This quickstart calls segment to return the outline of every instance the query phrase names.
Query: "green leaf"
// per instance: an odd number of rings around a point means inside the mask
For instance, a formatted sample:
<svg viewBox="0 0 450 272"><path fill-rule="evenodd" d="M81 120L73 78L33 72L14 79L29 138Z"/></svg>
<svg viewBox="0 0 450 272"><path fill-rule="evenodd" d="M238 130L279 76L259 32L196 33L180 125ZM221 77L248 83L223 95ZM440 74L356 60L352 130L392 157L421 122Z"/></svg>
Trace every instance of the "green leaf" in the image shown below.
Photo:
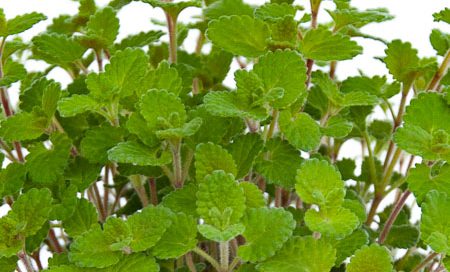
<svg viewBox="0 0 450 272"><path fill-rule="evenodd" d="M43 14L35 12L34 12L26 14L20 15L8 20L6 23L6 31L1 31L1 27L0 30L0 36L6 37L7 36L21 33L29 29L34 25L42 21L47 19L47 17Z"/></svg>
<svg viewBox="0 0 450 272"><path fill-rule="evenodd" d="M339 239L343 238L351 234L360 224L359 218L352 212L348 209L340 207L336 208L322 209L318 211L311 209L308 210L305 215L305 222L309 229L320 233L325 236L330 236Z"/></svg>
<svg viewBox="0 0 450 272"><path fill-rule="evenodd" d="M269 208L266 207L262 208L249 209L244 219L245 230L243 234L246 243L238 248L238 255L242 260L252 262L260 262L265 260L274 255L277 251L281 249L283 245L291 236L296 224L292 216L292 214L280 208Z"/></svg>
<svg viewBox="0 0 450 272"><path fill-rule="evenodd" d="M165 90L151 90L142 96L139 103L140 113L147 122L149 128L155 131L160 129L175 128L181 127L185 122L187 117L184 105L180 99L172 93Z"/></svg>
<svg viewBox="0 0 450 272"><path fill-rule="evenodd" d="M235 92L223 91L217 91L213 92L209 92L204 98L204 102L206 109L210 113L215 116L226 117L231 117L248 118L256 120L262 120L266 119L268 115L267 110L259 106L253 106L251 105Z"/></svg>
<svg viewBox="0 0 450 272"><path fill-rule="evenodd" d="M399 40L395 40L388 44L386 51L385 49L386 56L383 60L393 77L398 80L404 83L406 82L410 82L414 79L417 68L419 64L419 59L417 55L417 50L413 48L409 42L403 42Z"/></svg>
<svg viewBox="0 0 450 272"><path fill-rule="evenodd" d="M65 170L65 178L70 181L73 185L77 186L79 192L81 192L88 188L92 183L96 181L100 174L102 166L99 164L92 164L88 162L88 160L80 156L78 156L68 163L69 164Z"/></svg>
<svg viewBox="0 0 450 272"><path fill-rule="evenodd" d="M109 272L120 272L124 271L131 272L160 272L159 266L154 257L145 254L141 254L137 253L137 254L126 255L122 257L118 263L112 266L104 269Z"/></svg>
<svg viewBox="0 0 450 272"><path fill-rule="evenodd" d="M23 238L19 240L17 236L21 234L18 229L18 226L20 223L10 216L4 216L0 218L0 257L10 257L14 256L23 248L24 244Z"/></svg>
<svg viewBox="0 0 450 272"><path fill-rule="evenodd" d="M319 126L315 120L310 117L307 113L299 113L293 116L292 117L291 113L287 110L280 113L279 119L279 123L280 129L286 138L292 145L298 149L305 151L313 150L320 144L321 134Z"/></svg>
<svg viewBox="0 0 450 272"><path fill-rule="evenodd" d="M158 0L140 0L143 2L148 3L154 7L158 7L162 8L165 12L169 13L174 18L178 17L179 13L186 8L191 7L201 7L201 2L196 0L185 1L175 2L169 2Z"/></svg>
<svg viewBox="0 0 450 272"><path fill-rule="evenodd" d="M141 87L138 93L142 93L150 89L158 89L162 90L163 89L178 96L182 89L182 79L179 74L176 68L170 66L168 62L164 60L159 63L157 68L153 70L149 70L145 76Z"/></svg>
<svg viewBox="0 0 450 272"><path fill-rule="evenodd" d="M159 259L163 259L176 258L180 257L191 250L196 247L197 242L196 238L197 232L197 222L193 217L186 215L182 213L172 215L172 223L161 238L157 243L152 251L153 255Z"/></svg>
<svg viewBox="0 0 450 272"><path fill-rule="evenodd" d="M209 240L210 240L218 242L227 242L234 238L235 237L243 233L245 229L244 225L240 224L229 225L222 230L211 225L206 224L198 225L198 229L199 233Z"/></svg>
<svg viewBox="0 0 450 272"><path fill-rule="evenodd" d="M72 117L85 112L89 111L94 112L98 112L101 108L101 104L96 101L95 99L90 96L86 95L78 95L76 94L69 97L62 98L57 104L58 111L62 117Z"/></svg>
<svg viewBox="0 0 450 272"><path fill-rule="evenodd" d="M369 243L369 236L365 230L361 229L358 229L348 236L347 236L342 239L328 239L329 241L336 250L337 259L335 263L337 267L349 257L353 255L355 251L365 245Z"/></svg>
<svg viewBox="0 0 450 272"><path fill-rule="evenodd" d="M71 244L69 255L70 261L81 267L87 267L104 268L118 263L122 255L122 252L112 250L111 245L115 242L115 238L106 234L98 227L94 227L82 235L77 237Z"/></svg>
<svg viewBox="0 0 450 272"><path fill-rule="evenodd" d="M119 51L114 54L110 60L110 64L105 67L105 75L111 83L114 88L117 88L121 98L130 96L135 93L136 89L140 88L142 80L146 74L149 60L147 55L140 49L127 48L123 51Z"/></svg>
<svg viewBox="0 0 450 272"><path fill-rule="evenodd" d="M251 133L249 134L241 135L235 138L231 144L228 147L229 152L232 156L234 161L236 162L237 170L236 178L242 178L246 176L252 167L255 159L262 149L264 143L260 136L256 134Z"/></svg>
<svg viewBox="0 0 450 272"><path fill-rule="evenodd" d="M60 84L52 81L44 88L42 98L42 102L41 106L43 111L48 118L52 118L56 112L58 100L60 99L61 93L61 88Z"/></svg>
<svg viewBox="0 0 450 272"><path fill-rule="evenodd" d="M259 7L255 10L255 18L263 20L271 21L275 21L281 19L282 19L288 16L291 17L295 17L296 11L297 11L295 7L286 3L265 3L265 4Z"/></svg>
<svg viewBox="0 0 450 272"><path fill-rule="evenodd" d="M19 259L15 256L11 256L13 257L5 258L0 258L0 267L6 271L13 271L16 269L18 260Z"/></svg>
<svg viewBox="0 0 450 272"><path fill-rule="evenodd" d="M106 49L111 46L114 42L118 34L119 30L119 21L116 15L116 11L109 7L105 7L105 8L98 10L95 14L90 17L88 22L86 26L86 36L82 38L82 42L89 47L93 48L97 50L102 49Z"/></svg>
<svg viewBox="0 0 450 272"><path fill-rule="evenodd" d="M340 172L332 165L325 161L321 161L317 159L312 159L304 162L298 170L296 178L296 190L301 199L307 203L316 204L320 206L323 205L335 204L339 205L343 202L345 193L344 188L344 183L341 178Z"/></svg>
<svg viewBox="0 0 450 272"><path fill-rule="evenodd" d="M450 227L448 223L450 218L450 214L448 212L448 208L450 204L450 198L447 194L436 191L431 191L426 196L425 202L422 205L422 214L420 227L421 239L436 252L446 254L450 254Z"/></svg>
<svg viewBox="0 0 450 272"><path fill-rule="evenodd" d="M206 224L212 225L222 230L231 225L238 223L244 214L246 208L245 203L245 197L242 189L234 179L233 175L225 172L221 170L217 170L206 176L203 182L200 183L196 194L197 198L197 212Z"/></svg>
<svg viewBox="0 0 450 272"><path fill-rule="evenodd" d="M178 213L180 212L193 217L197 219L198 215L196 211L197 208L196 203L196 199L197 201L196 195L198 188L194 183L184 185L181 189L178 189L166 195L162 200L161 205L168 208L174 212Z"/></svg>
<svg viewBox="0 0 450 272"><path fill-rule="evenodd" d="M417 227L409 225L393 225L389 232L384 244L397 248L403 248L407 249L415 246L419 240L419 230Z"/></svg>
<svg viewBox="0 0 450 272"><path fill-rule="evenodd" d="M161 139L170 140L175 140L191 136L195 134L200 128L203 122L202 118L197 117L177 128L172 128L156 131L156 136Z"/></svg>
<svg viewBox="0 0 450 272"><path fill-rule="evenodd" d="M295 184L295 177L297 169L299 168L302 160L300 156L300 152L290 145L289 143L278 138L267 140L264 151L258 157L255 162L255 170L264 177L267 182L281 186L288 189L293 188Z"/></svg>
<svg viewBox="0 0 450 272"><path fill-rule="evenodd" d="M362 53L362 47L350 39L350 37L340 33L335 33L325 28L318 28L316 29L312 29L307 32L300 43L300 50L303 54L305 58L321 61L343 60L350 59Z"/></svg>
<svg viewBox="0 0 450 272"><path fill-rule="evenodd" d="M227 150L218 145L211 143L202 143L197 145L195 153L195 160L196 178L197 182L203 182L206 176L213 173L213 171L218 170L222 170L235 176L237 172L237 168L232 156Z"/></svg>
<svg viewBox="0 0 450 272"><path fill-rule="evenodd" d="M323 240L317 240L310 236L304 237L294 237L290 239L278 253L274 256L257 265L258 271L267 272L288 272L292 271L305 272L317 272L330 271L333 266L336 259L336 250L327 242Z"/></svg>
<svg viewBox="0 0 450 272"><path fill-rule="evenodd" d="M117 145L108 151L108 159L120 163L131 163L135 165L146 166L146 165L157 166L165 165L170 163L172 159L171 154L167 152L162 152L160 155L159 148L151 149L137 142L131 141L122 142Z"/></svg>
<svg viewBox="0 0 450 272"><path fill-rule="evenodd" d="M447 116L450 116L450 110L443 96L436 93L422 93L416 98L410 101L410 105L406 108L406 112L404 118L404 126L396 131L394 135L394 140L399 147L412 154L420 156L425 159L433 160L440 159L449 159L450 147L448 143L448 135L450 132L450 122Z"/></svg>
<svg viewBox="0 0 450 272"><path fill-rule="evenodd" d="M330 118L329 118L326 124L326 127L321 127L320 130L321 133L327 136L337 138L343 138L347 136L351 131L353 128L353 124L349 121L339 116L334 116Z"/></svg>
<svg viewBox="0 0 450 272"><path fill-rule="evenodd" d="M209 19L217 19L222 16L240 15L244 15L253 16L254 10L251 6L245 3L241 0L218 0L207 6L203 11L204 16Z"/></svg>
<svg viewBox="0 0 450 272"><path fill-rule="evenodd" d="M0 86L5 87L9 87L11 84L21 80L26 77L27 73L26 69L23 65L10 59L8 59L5 64L3 68L3 76L0 80Z"/></svg>
<svg viewBox="0 0 450 272"><path fill-rule="evenodd" d="M206 33L207 37L217 46L236 55L239 55L247 57L256 57L263 54L267 48L267 41L270 37L270 31L268 25L264 22L246 15L237 16L236 14L231 16L224 16L210 22ZM248 35L248 33L252 33L252 35Z"/></svg>
<svg viewBox="0 0 450 272"><path fill-rule="evenodd" d="M450 9L448 8L446 8L440 11L441 12L435 13L433 14L434 20L434 21L439 22L445 22L449 24L450 24Z"/></svg>
<svg viewBox="0 0 450 272"><path fill-rule="evenodd" d="M12 206L12 210L7 216L13 218L19 224L15 229L25 236L30 236L34 234L41 229L43 225L48 219L50 212L52 208L52 200L51 192L47 189L38 189L34 188L19 196Z"/></svg>
<svg viewBox="0 0 450 272"><path fill-rule="evenodd" d="M446 53L450 48L450 35L445 33L444 33L438 29L433 29L431 34L430 37L430 41L433 47L437 52L439 56L444 56Z"/></svg>
<svg viewBox="0 0 450 272"><path fill-rule="evenodd" d="M335 23L334 29L337 30L347 26L353 26L359 28L371 23L378 23L390 20L394 18L394 16L390 15L387 9L382 8L363 10L365 11L360 11L354 8L340 8L332 11L327 9L327 11L330 15Z"/></svg>
<svg viewBox="0 0 450 272"><path fill-rule="evenodd" d="M51 64L62 65L66 65L81 59L86 49L76 41L72 38L68 36L63 34L51 33L49 34L45 33L40 35L33 38L32 40L34 48L37 52L37 57L42 59Z"/></svg>
<svg viewBox="0 0 450 272"><path fill-rule="evenodd" d="M162 31L156 31L152 30L152 31L145 32L141 32L137 34L127 36L120 41L120 43L115 45L115 49L118 50L123 50L127 48L134 47L143 47L158 41L164 34Z"/></svg>
<svg viewBox="0 0 450 272"><path fill-rule="evenodd" d="M85 199L78 199L76 207L74 213L67 219L63 221L64 230L69 236L74 237L78 236L88 231L96 225L98 221L98 217L96 208L90 202Z"/></svg>
<svg viewBox="0 0 450 272"><path fill-rule="evenodd" d="M48 126L48 122L47 118L37 111L31 112L22 112L14 115L6 119L1 122L0 130L0 134L5 140L10 141L16 141L31 140L37 138L43 134Z"/></svg>
<svg viewBox="0 0 450 272"><path fill-rule="evenodd" d="M108 126L101 127L96 127L87 131L85 134L85 136L80 143L81 153L89 162L94 163L98 163L105 164L108 162L107 151L122 141L123 134L123 130L119 128Z"/></svg>
<svg viewBox="0 0 450 272"><path fill-rule="evenodd" d="M264 197L263 193L255 184L248 182L242 182L238 185L243 189L246 201L245 201L247 209L252 208L260 208L266 206L266 201Z"/></svg>
<svg viewBox="0 0 450 272"><path fill-rule="evenodd" d="M421 165L416 165L416 167L410 170L406 180L408 187L414 194L418 203L421 203L424 199L427 193L433 190L445 193L450 196L450 166L446 164L441 167L438 172L437 172L423 164L419 164Z"/></svg>
<svg viewBox="0 0 450 272"><path fill-rule="evenodd" d="M388 250L384 247L376 244L373 244L369 246L365 246L356 252L354 256L351 258L350 262L347 266L347 272L365 272L369 271L378 272L393 272L392 259Z"/></svg>
<svg viewBox="0 0 450 272"><path fill-rule="evenodd" d="M130 116L126 124L126 127L130 133L134 134L145 144L150 147L153 147L159 144L159 140L156 136L154 132L154 129L148 126L147 122L142 116L139 112L133 112Z"/></svg>
<svg viewBox="0 0 450 272"><path fill-rule="evenodd" d="M26 179L26 174L25 165L18 163L9 163L0 173L0 196L14 195L21 190Z"/></svg>
<svg viewBox="0 0 450 272"><path fill-rule="evenodd" d="M26 158L26 168L29 176L33 182L37 184L50 185L56 183L63 176L65 167L67 166L72 144L71 140L68 138L66 134L57 133L50 135L50 140L52 144L51 149L48 149L44 146L40 144L32 148Z"/></svg>
<svg viewBox="0 0 450 272"><path fill-rule="evenodd" d="M132 235L132 239L130 243L130 248L136 252L140 251L144 251L156 245L161 238L172 223L172 212L168 209L164 207L157 207L149 206L145 208L139 213L136 213L128 217L128 221L127 222L130 228Z"/></svg>
<svg viewBox="0 0 450 272"><path fill-rule="evenodd" d="M268 53L260 58L258 62L254 66L253 70L258 77L261 79L266 93L275 88L281 88L285 91L283 97L274 101L273 106L275 108L281 108L286 107L293 103L298 99L306 95L306 85L304 84L306 81L306 66L300 55L294 51L288 50L280 51L282 50L276 50L278 51Z"/></svg>

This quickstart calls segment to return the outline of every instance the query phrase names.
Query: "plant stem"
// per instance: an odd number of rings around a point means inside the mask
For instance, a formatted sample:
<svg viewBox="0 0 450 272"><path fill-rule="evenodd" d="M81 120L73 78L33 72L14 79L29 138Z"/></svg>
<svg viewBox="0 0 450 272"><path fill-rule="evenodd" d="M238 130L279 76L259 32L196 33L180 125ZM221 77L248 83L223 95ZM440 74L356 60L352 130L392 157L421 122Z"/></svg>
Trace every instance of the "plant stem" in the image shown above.
<svg viewBox="0 0 450 272"><path fill-rule="evenodd" d="M50 227L48 234L48 239L54 248L54 249L56 253L60 253L64 252L64 250L61 246L59 242L53 229L51 228Z"/></svg>
<svg viewBox="0 0 450 272"><path fill-rule="evenodd" d="M181 157L181 140L176 140L176 142L172 144L171 145L173 160L172 165L173 163L173 171L174 177L173 186L176 188L182 188L183 186L183 173Z"/></svg>
<svg viewBox="0 0 450 272"><path fill-rule="evenodd" d="M370 226L373 221L377 209L382 200L383 200L383 196L381 194L377 193L375 193L374 200L373 198L372 204L367 217L365 224L368 226Z"/></svg>
<svg viewBox="0 0 450 272"><path fill-rule="evenodd" d="M35 271L32 265L31 261L26 253L25 249L22 250L22 251L18 253L18 256L19 258L23 263L25 267L27 272L33 272Z"/></svg>
<svg viewBox="0 0 450 272"><path fill-rule="evenodd" d="M420 271L430 263L433 259L439 255L440 254L433 252L435 253L432 253L420 263L410 272L418 272Z"/></svg>
<svg viewBox="0 0 450 272"><path fill-rule="evenodd" d="M197 270L195 266L195 262L194 264L192 254L193 253L189 252L185 254L185 258L186 264L190 271L191 272L197 272Z"/></svg>
<svg viewBox="0 0 450 272"><path fill-rule="evenodd" d="M229 243L227 242L220 242L220 258L221 272L228 272L229 260Z"/></svg>
<svg viewBox="0 0 450 272"><path fill-rule="evenodd" d="M173 64L177 62L177 17L173 16L166 12L166 14L165 12L168 29L169 35L169 62Z"/></svg>
<svg viewBox="0 0 450 272"><path fill-rule="evenodd" d="M266 135L265 140L266 141L271 138L272 138L273 134L274 134L278 119L279 115L279 111L275 109L274 109L272 113L272 118L271 122L269 126L269 128Z"/></svg>
<svg viewBox="0 0 450 272"><path fill-rule="evenodd" d="M378 243L382 245L385 241L391 229L393 224L397 218L400 212L404 206L408 197L410 196L411 192L407 190L401 195L401 196L393 208L390 215L389 215L388 219L384 225L382 230L379 236Z"/></svg>
<svg viewBox="0 0 450 272"><path fill-rule="evenodd" d="M150 190L150 200L151 204L155 206L158 205L158 199L157 192L156 181L154 177L150 177L148 181Z"/></svg>
<svg viewBox="0 0 450 272"><path fill-rule="evenodd" d="M132 175L131 177L130 175L131 182L141 202L142 206L143 207L144 207L148 206L149 202L149 201L145 188L142 183L142 180L140 175Z"/></svg>
<svg viewBox="0 0 450 272"><path fill-rule="evenodd" d="M240 263L240 259L239 257L235 257L231 263L229 267L229 270L227 271L232 272L236 266Z"/></svg>
<svg viewBox="0 0 450 272"><path fill-rule="evenodd" d="M221 267L219 263L207 253L200 248L198 247L197 247L192 250L194 252L205 259L207 261L218 271L221 271Z"/></svg>
<svg viewBox="0 0 450 272"><path fill-rule="evenodd" d="M427 86L426 90L429 91L431 91L436 90L439 85L439 83L442 78L446 73L447 70L450 63L450 48L446 53L444 57L444 59L439 68L436 72L432 79Z"/></svg>
<svg viewBox="0 0 450 272"><path fill-rule="evenodd" d="M366 130L363 133L364 140L365 140L368 152L369 164L370 170L369 168L371 181L373 184L377 184L378 183L377 178L376 168L375 161L373 154L373 152L371 148L371 144L369 136Z"/></svg>
<svg viewBox="0 0 450 272"><path fill-rule="evenodd" d="M310 0L311 12L311 28L313 29L317 28L317 22L318 14L320 6L321 0ZM315 61L311 59L307 59L307 64L306 62L307 70L307 74L306 87L308 88L310 84L311 79L311 75L314 62Z"/></svg>

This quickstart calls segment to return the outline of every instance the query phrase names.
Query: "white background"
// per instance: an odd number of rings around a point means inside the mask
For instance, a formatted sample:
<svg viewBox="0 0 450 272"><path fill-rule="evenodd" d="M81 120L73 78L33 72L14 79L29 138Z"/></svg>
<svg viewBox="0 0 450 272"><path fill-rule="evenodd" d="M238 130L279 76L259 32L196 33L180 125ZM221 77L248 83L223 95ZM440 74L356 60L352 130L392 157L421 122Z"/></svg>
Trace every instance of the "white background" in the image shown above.
<svg viewBox="0 0 450 272"><path fill-rule="evenodd" d="M395 19L381 24L372 24L362 28L363 32L389 40L398 39L411 42L418 51L421 57L436 55L429 42L429 36L433 28L438 28L450 34L450 26L443 23L433 22L432 14L450 6L450 1L428 0L353 0L352 5L360 9L387 7ZM48 16L47 20L38 24L21 35L26 41L38 33L45 30L51 19L63 14L76 14L78 6L78 2L69 0L0 0L0 8L3 8L7 18L34 11L43 13ZM384 56L385 45L379 42L365 39L356 39L358 43L364 47L364 53L349 61L340 62L337 69L337 76L342 79L350 75L357 75L359 68L369 75L385 75L387 71L383 63L373 57ZM131 34L152 29L164 29L160 27L156 27L151 24L150 18L165 21L162 11L140 2L132 2L118 13L121 25L119 39ZM349 142L342 151L346 157L357 158L360 154L360 146ZM324 1L319 16L319 21L324 22L332 20L323 8L334 9L334 4L330 1ZM48 76L61 82L64 87L71 79L63 72L56 69ZM195 8L189 8L182 13L180 17L181 22L190 22L192 16L200 14L200 10ZM187 40L183 45L189 51L193 50L197 32L192 30ZM45 63L38 61L28 61L26 65L28 70L39 70L46 67ZM18 85L16 84L8 91L14 102L17 101ZM413 220L417 220L421 214L416 206ZM99 6L105 6L109 1L104 0L96 0ZM296 1L296 3L307 8L309 1ZM378 111L375 117L383 119L389 117ZM251 4L261 4L265 2L260 0L245 1ZM227 79L227 85L234 85L231 75ZM0 207L0 216L7 211L7 207ZM393 200L391 196L382 206ZM298 17L302 16L303 12L299 12ZM407 203L413 202L411 197Z"/></svg>

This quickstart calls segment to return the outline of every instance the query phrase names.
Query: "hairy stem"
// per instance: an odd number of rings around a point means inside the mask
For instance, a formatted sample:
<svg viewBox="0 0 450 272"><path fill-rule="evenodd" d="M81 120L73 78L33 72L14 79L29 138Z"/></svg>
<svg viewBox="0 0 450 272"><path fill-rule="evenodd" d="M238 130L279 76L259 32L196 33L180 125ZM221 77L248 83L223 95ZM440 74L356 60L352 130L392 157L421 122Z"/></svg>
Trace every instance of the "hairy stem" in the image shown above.
<svg viewBox="0 0 450 272"><path fill-rule="evenodd" d="M447 70L450 63L450 48L446 53L444 57L444 59L439 68L436 72L432 79L427 86L426 90L428 91L432 91L437 89L442 78L446 73Z"/></svg>
<svg viewBox="0 0 450 272"><path fill-rule="evenodd" d="M28 255L27 256L26 252L24 248L22 251L18 253L18 256L19 258L23 263L25 267L27 272L33 272L35 271L32 264L30 259Z"/></svg>
<svg viewBox="0 0 450 272"><path fill-rule="evenodd" d="M415 267L411 272L418 272L420 271L427 266L430 262L434 260L434 258L438 256L440 254L438 253L431 253L431 254Z"/></svg>
<svg viewBox="0 0 450 272"><path fill-rule="evenodd" d="M192 254L193 253L190 252L186 253L185 258L186 264L188 268L190 271L191 272L197 272L197 270L195 266L195 264L193 260Z"/></svg>
<svg viewBox="0 0 450 272"><path fill-rule="evenodd" d="M150 190L150 200L151 204L155 206L158 205L158 201L157 190L156 181L154 177L150 177L148 181Z"/></svg>
<svg viewBox="0 0 450 272"><path fill-rule="evenodd" d="M174 177L173 186L176 188L182 188L183 184L183 171L182 167L181 148L181 140L177 140L175 143L171 144L171 145L173 160L172 165L173 163L173 173Z"/></svg>
<svg viewBox="0 0 450 272"><path fill-rule="evenodd" d="M192 250L194 252L203 258L211 264L217 271L221 271L221 267L219 263L212 257L207 253L200 248L198 247L197 247Z"/></svg>
<svg viewBox="0 0 450 272"><path fill-rule="evenodd" d="M229 243L227 242L220 242L220 258L221 272L228 272L229 260Z"/></svg>
<svg viewBox="0 0 450 272"><path fill-rule="evenodd" d="M176 23L177 25L177 20L176 16L173 16L166 12L166 18L169 35L169 62L172 63L176 63L177 61L177 28Z"/></svg>

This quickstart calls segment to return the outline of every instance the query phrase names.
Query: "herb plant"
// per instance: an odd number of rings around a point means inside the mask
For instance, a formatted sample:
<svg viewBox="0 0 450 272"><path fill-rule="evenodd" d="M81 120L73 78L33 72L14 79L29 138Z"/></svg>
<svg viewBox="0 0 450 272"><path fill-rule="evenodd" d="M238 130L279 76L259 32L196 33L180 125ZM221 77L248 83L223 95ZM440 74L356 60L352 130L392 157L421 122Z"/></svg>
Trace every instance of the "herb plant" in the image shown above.
<svg viewBox="0 0 450 272"><path fill-rule="evenodd" d="M7 19L0 8L0 94L4 118L0 123L1 149L0 195L10 211L0 219L0 270L68 272L85 271L216 271L307 272L346 271L350 272L443 271L450 268L450 140L450 109L449 105L450 73L446 73L450 58L450 35L435 29L431 31L430 41L437 53L436 57L420 58L410 43L397 40L388 42L363 32L360 27L393 19L386 9L357 10L346 0L334 0L335 9L327 10L333 21L322 24L317 23L321 0L312 0L302 8L291 0L274 0L259 6L251 6L240 0L215 0L174 2L161 0L141 0L165 13L167 30L143 32L118 40L119 22L117 14L131 0L113 0L107 7L98 7L94 0L79 0L79 13L73 16L65 15L55 18L46 30L25 43L18 35L46 18L44 14L30 13ZM353 37L377 40L386 45L385 56L380 57L392 76L368 76L364 74L343 79L335 76L339 61L352 59L363 51ZM62 69L73 79L66 89L47 76L54 69ZM177 21L185 8L201 9L202 14L187 25ZM182 45L191 29L199 33L195 52L187 52ZM26 59L37 59L49 64L45 71L27 71L24 66ZM354 160L355 150L345 151L343 144L355 140L362 147L362 160ZM405 204L408 199L416 201L421 210L421 219L417 222L411 219L411 205ZM241 66L234 73L235 88L223 84L233 62ZM19 102L14 106L10 100L12 83L20 82ZM448 8L434 14L434 20L450 23L450 12ZM394 203L384 208L381 204L387 196L394 196ZM384 110L386 119L375 119L374 109Z"/></svg>

